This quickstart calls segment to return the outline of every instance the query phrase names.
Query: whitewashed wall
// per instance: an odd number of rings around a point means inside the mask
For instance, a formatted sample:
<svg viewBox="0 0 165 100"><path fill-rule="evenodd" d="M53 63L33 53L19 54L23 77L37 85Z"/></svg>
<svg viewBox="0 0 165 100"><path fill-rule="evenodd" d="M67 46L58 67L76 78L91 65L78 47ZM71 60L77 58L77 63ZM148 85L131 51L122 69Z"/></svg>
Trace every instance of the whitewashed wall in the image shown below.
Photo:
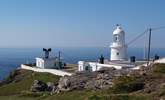
<svg viewBox="0 0 165 100"><path fill-rule="evenodd" d="M44 68L44 60L40 58L36 58L36 66L42 68Z"/></svg>
<svg viewBox="0 0 165 100"><path fill-rule="evenodd" d="M153 62L156 63L165 63L165 58L160 58L162 59L159 59Z"/></svg>
<svg viewBox="0 0 165 100"><path fill-rule="evenodd" d="M41 58L36 58L36 66L40 68L47 68L47 69L51 68L55 68L55 65L54 65L56 61L56 58L51 58L47 59Z"/></svg>
<svg viewBox="0 0 165 100"><path fill-rule="evenodd" d="M71 73L59 70L53 69L44 69L33 67L28 66L23 64L21 64L21 68L23 69L30 70L37 72L45 72L49 73L60 76L66 76L64 75L70 76L73 74Z"/></svg>
<svg viewBox="0 0 165 100"><path fill-rule="evenodd" d="M89 62L79 61L78 64L78 71L85 71L85 67L88 66L91 68L91 71L97 71L104 67L112 67L118 69L122 69L122 66L118 65L110 64L102 64L95 62Z"/></svg>

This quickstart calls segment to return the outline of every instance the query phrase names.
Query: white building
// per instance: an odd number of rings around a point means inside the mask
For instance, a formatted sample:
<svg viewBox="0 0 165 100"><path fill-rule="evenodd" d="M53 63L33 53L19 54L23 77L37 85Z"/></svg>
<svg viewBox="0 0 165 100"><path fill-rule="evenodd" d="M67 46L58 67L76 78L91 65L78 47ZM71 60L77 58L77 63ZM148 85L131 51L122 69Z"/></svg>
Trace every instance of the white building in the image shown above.
<svg viewBox="0 0 165 100"><path fill-rule="evenodd" d="M78 64L78 71L97 71L104 67L110 67L108 68L112 67L118 69L122 69L122 66L121 65L109 64L101 64L97 62L91 62L79 61Z"/></svg>
<svg viewBox="0 0 165 100"><path fill-rule="evenodd" d="M43 48L43 50L45 53L45 57L39 57L41 58L37 57L36 60L36 67L47 69L60 69L64 67L64 65L65 65L60 56L60 51L59 53L59 57L49 57L49 52L51 52L51 48L47 49Z"/></svg>
<svg viewBox="0 0 165 100"><path fill-rule="evenodd" d="M114 30L113 35L113 41L111 45L110 44L111 51L110 60L127 60L127 45L125 43L125 33L123 29L122 30L121 26L117 25L117 28Z"/></svg>
<svg viewBox="0 0 165 100"><path fill-rule="evenodd" d="M124 63L120 64L119 63L119 62L116 63L116 61L124 61L127 60L127 45L125 43L125 33L123 29L122 30L121 26L117 25L116 29L113 32L113 41L110 47L111 49L110 61L107 61L103 64L101 64L97 62L91 62L79 61L78 64L78 71L95 71L99 70L103 67L113 67L117 69L128 68L128 67L132 67L135 65L122 64Z"/></svg>
<svg viewBox="0 0 165 100"><path fill-rule="evenodd" d="M52 58L36 58L36 66L40 68L51 69L60 69L64 67L64 64L62 60L58 61L60 60L56 57Z"/></svg>

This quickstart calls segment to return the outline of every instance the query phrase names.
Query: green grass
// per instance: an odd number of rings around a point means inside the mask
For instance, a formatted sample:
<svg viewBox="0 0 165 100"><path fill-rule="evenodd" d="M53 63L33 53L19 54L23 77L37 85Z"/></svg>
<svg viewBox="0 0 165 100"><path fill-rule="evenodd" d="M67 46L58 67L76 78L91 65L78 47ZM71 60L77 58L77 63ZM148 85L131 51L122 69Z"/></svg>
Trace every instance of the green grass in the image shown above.
<svg viewBox="0 0 165 100"><path fill-rule="evenodd" d="M119 77L112 82L114 82L113 89L112 87L113 92L118 93L127 93L143 89L144 85L144 84L141 78L133 76L123 76Z"/></svg>
<svg viewBox="0 0 165 100"><path fill-rule="evenodd" d="M17 95L7 96L0 96L0 100L154 100L153 97L153 95L147 95L143 94L139 95L123 94L109 94L103 93L101 94L97 92L92 91L88 91L84 90L82 91L75 91L62 93L51 95L42 95L34 97L32 96L21 96Z"/></svg>
<svg viewBox="0 0 165 100"><path fill-rule="evenodd" d="M153 96L141 95L136 96L138 95L133 95L123 94L121 95L112 95L104 96L100 96L94 95L88 98L88 100L153 100L152 97Z"/></svg>
<svg viewBox="0 0 165 100"><path fill-rule="evenodd" d="M24 71L26 72L22 72L19 76L23 77L23 79L17 82L13 82L0 87L0 100L108 100L106 99L113 100L153 100L151 99L147 99L151 97L149 96L137 96L125 94L115 94L110 90L112 89L106 90L101 90L97 91L91 90L85 90L79 91L81 90L76 90L68 92L62 92L58 94L55 94L51 95L47 93L33 93L29 91L32 84L35 79L40 80L44 82L49 82L47 81L53 82L57 82L59 79L59 77L51 74L45 73L38 73L30 71ZM122 78L121 80L127 83L129 83L129 81L134 81L134 79L130 78L129 77L126 81L124 77L124 81ZM130 98L135 98L133 99Z"/></svg>
<svg viewBox="0 0 165 100"><path fill-rule="evenodd" d="M158 64L160 63L156 64L153 66L153 71L154 73L165 74L165 64Z"/></svg>
<svg viewBox="0 0 165 100"><path fill-rule="evenodd" d="M23 79L17 82L12 82L8 84L4 85L0 87L0 96L11 95L13 95L21 93L23 91L29 91L31 87L31 84L32 86L34 80L40 80L44 82L57 82L59 80L59 76L57 76L47 73L38 73L30 71L26 71L28 72L23 73L22 78L23 76Z"/></svg>

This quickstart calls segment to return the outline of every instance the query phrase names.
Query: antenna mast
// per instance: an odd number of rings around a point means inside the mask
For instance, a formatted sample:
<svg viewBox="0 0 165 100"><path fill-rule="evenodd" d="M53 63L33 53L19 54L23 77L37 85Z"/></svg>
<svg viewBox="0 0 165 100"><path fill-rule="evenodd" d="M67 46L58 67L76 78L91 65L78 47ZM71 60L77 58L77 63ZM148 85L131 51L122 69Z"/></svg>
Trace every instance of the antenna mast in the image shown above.
<svg viewBox="0 0 165 100"><path fill-rule="evenodd" d="M59 50L59 57L58 58L60 63L61 52Z"/></svg>
<svg viewBox="0 0 165 100"><path fill-rule="evenodd" d="M149 64L150 59L150 55L151 43L151 33L152 29L150 27L149 32L149 37L148 48L148 52L147 63L147 67Z"/></svg>
<svg viewBox="0 0 165 100"><path fill-rule="evenodd" d="M59 51L58 61L59 65L59 70L62 66L61 65L61 58L60 60L61 56L61 52Z"/></svg>
<svg viewBox="0 0 165 100"><path fill-rule="evenodd" d="M143 56L145 61L147 58L147 40L148 42L147 38L146 40L147 36L145 33L144 44L144 54L143 52L144 55Z"/></svg>

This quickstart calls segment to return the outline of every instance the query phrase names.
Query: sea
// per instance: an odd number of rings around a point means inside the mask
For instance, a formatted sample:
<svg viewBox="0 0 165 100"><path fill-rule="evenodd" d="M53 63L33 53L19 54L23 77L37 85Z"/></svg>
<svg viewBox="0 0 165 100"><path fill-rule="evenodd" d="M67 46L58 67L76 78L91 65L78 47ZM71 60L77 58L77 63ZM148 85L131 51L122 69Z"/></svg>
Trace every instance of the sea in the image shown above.
<svg viewBox="0 0 165 100"><path fill-rule="evenodd" d="M43 57L44 55L43 48L0 48L0 80L2 80L6 78L9 74L12 71L20 67L21 64L25 64L34 63L36 57ZM81 60L86 61L98 61L99 57L102 55L106 58L104 59L109 59L110 53L110 49L106 47L55 47L57 48L52 48L52 52L51 50L50 55L52 57L58 56L60 50L61 57L66 63L70 63L77 64L77 62ZM128 51L128 57L133 56L137 57L135 58L138 59L143 59L144 57L144 49L142 48L129 48ZM156 54L161 57L164 57L165 55L165 48L151 48L151 57L154 57L155 53Z"/></svg>

